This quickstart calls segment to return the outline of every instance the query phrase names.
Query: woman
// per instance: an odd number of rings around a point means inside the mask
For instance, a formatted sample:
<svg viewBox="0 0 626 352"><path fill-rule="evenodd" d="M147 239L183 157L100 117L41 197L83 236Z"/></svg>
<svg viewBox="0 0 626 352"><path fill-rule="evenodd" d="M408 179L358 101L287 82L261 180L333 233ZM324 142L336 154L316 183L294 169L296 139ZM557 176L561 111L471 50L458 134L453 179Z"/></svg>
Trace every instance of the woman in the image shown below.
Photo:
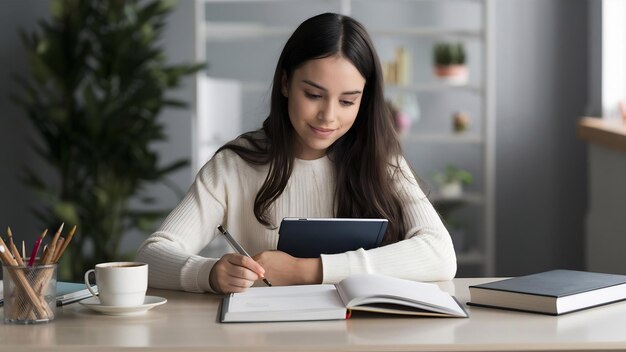
<svg viewBox="0 0 626 352"><path fill-rule="evenodd" d="M327 13L310 18L302 23L288 40L279 58L273 80L270 113L260 130L247 133L222 147L198 174L186 196L167 218L159 229L143 243L138 252L138 260L150 263L150 285L154 287L223 293L241 292L265 275L275 285L334 283L352 274L367 272L424 281L453 279L456 269L456 258L450 237L437 214L421 190L410 168L404 159L383 94L383 79L378 58L369 36L362 25L350 17ZM277 227L283 217L356 217L389 219L383 247L312 258L296 258L276 250L278 238ZM196 254L215 237L220 223L250 252L255 260L237 254L227 254L219 258L204 258Z"/></svg>

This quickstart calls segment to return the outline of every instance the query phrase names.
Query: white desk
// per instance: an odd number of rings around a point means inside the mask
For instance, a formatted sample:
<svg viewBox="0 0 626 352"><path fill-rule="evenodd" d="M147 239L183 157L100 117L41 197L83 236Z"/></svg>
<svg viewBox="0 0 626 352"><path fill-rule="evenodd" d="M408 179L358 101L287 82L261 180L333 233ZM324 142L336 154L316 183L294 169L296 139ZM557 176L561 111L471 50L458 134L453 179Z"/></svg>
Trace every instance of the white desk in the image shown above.
<svg viewBox="0 0 626 352"><path fill-rule="evenodd" d="M149 290L149 294L168 298L168 303L138 317L113 317L93 313L77 303L59 309L56 321L47 324L26 326L0 324L0 351L86 351L93 352L130 349L168 351L425 351L487 351L560 350L565 351L626 349L626 301L558 317L466 306L471 318L409 318L355 313L351 319L343 321L272 323L221 324L216 321L220 297L208 294L196 294L159 290ZM469 300L468 285L489 281L493 279L455 279L454 281L441 283L441 287L457 297L463 304Z"/></svg>

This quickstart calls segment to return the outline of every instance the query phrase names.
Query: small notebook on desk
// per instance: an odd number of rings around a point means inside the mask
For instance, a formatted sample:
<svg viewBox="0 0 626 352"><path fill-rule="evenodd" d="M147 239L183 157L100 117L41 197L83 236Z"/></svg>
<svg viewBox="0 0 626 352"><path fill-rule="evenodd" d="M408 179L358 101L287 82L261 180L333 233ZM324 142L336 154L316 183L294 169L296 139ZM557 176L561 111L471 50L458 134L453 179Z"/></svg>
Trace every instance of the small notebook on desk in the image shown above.
<svg viewBox="0 0 626 352"><path fill-rule="evenodd" d="M609 274L568 270L553 270L545 272L482 284L469 287L471 298L469 305L533 312L554 315L558 315L602 305L626 299L626 276Z"/></svg>
<svg viewBox="0 0 626 352"><path fill-rule="evenodd" d="M223 299L220 317L220 322L254 322L336 320L349 318L351 311L366 311L380 313L422 316L447 317L467 317L467 313L453 297L439 288L436 284L417 282L383 276L366 274L352 276L335 285L328 284L274 287L253 287L244 292L231 294Z"/></svg>
<svg viewBox="0 0 626 352"><path fill-rule="evenodd" d="M65 282L57 281L57 301L56 305L61 306L76 302L81 300L93 296L86 287L84 283L79 283ZM0 307L4 303L2 295L0 291ZM93 285L92 287L96 293L97 291L97 286Z"/></svg>
<svg viewBox="0 0 626 352"><path fill-rule="evenodd" d="M57 282L57 306L60 306L76 302L81 300L92 296L91 292L87 289L84 283L61 282ZM98 288L95 284L92 288L98 294Z"/></svg>

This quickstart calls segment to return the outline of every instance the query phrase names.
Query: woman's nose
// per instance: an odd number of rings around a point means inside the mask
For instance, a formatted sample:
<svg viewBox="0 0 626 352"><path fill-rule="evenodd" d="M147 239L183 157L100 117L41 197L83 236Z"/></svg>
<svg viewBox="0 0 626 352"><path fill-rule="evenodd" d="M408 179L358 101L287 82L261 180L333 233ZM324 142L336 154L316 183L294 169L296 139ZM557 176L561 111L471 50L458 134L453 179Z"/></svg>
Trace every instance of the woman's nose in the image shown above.
<svg viewBox="0 0 626 352"><path fill-rule="evenodd" d="M326 103L322 104L321 108L318 114L318 118L319 120L327 122L334 121L336 117L335 114L335 107L333 103L331 102L324 102Z"/></svg>

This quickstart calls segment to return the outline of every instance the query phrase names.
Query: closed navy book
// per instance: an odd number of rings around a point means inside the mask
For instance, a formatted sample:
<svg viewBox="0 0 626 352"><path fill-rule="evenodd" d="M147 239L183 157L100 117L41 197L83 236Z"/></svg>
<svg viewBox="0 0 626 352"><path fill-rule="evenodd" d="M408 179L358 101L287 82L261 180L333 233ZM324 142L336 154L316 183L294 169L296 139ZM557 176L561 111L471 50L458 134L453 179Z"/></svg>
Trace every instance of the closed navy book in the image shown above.
<svg viewBox="0 0 626 352"><path fill-rule="evenodd" d="M626 300L626 276L601 273L567 270L553 270L545 272L492 282L469 287L471 298L469 305L508 309L558 315L598 306L619 301Z"/></svg>

